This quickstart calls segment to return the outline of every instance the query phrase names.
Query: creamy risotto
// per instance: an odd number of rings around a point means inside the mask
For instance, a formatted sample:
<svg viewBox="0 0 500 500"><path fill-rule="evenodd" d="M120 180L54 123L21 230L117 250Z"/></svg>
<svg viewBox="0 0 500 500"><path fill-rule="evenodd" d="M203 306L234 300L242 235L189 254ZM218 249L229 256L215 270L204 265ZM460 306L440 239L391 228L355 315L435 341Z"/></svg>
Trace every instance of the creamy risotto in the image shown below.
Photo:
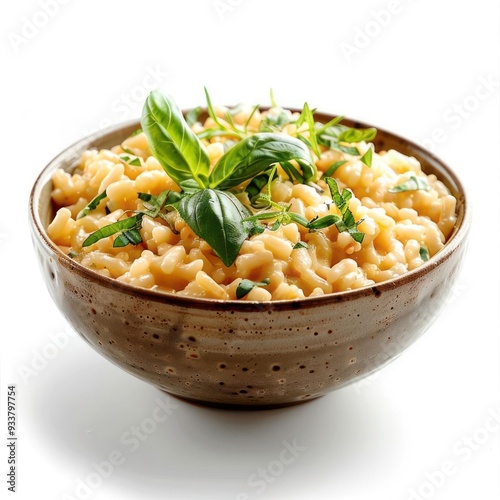
<svg viewBox="0 0 500 500"><path fill-rule="evenodd" d="M228 300L271 301L315 296L373 285L415 269L442 249L456 222L456 200L436 176L423 173L418 160L393 150L375 152L370 141L346 142L360 136L344 134L341 142L317 140L310 136L322 127L278 106L265 111L241 105L233 109L212 107L213 115L200 122L195 114L189 117L189 127L204 145L211 167L244 137L263 132L300 139L308 148L317 172L309 182L299 182L290 170L297 172L299 165L293 160L267 166L260 175L246 180L230 190L247 210L248 235L241 244L234 261L227 266L208 243L181 216L174 203L167 203L155 212L153 203L162 193L186 190L170 176L151 150L146 133L140 131L110 149L85 151L77 168L72 174L60 169L54 174L52 198L58 210L48 229L49 236L62 250L80 264L105 276L140 287L186 296ZM100 234L100 238L88 245L88 236L107 226L142 213L134 228L128 227L128 239L123 236L126 231ZM355 219L354 230L345 230L345 220L335 224L300 224L289 214L299 214L300 220L317 221L331 214L336 222L346 215ZM344 208L334 201L327 177L333 178L345 202ZM334 123L329 129L337 135L348 128Z"/></svg>

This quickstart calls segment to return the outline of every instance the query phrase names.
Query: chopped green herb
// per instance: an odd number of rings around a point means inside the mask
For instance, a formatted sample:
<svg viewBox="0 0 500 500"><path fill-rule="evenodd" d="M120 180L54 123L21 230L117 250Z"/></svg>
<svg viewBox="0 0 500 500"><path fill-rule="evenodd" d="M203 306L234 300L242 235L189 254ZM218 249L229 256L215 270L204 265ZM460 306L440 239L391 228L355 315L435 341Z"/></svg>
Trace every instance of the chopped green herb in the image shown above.
<svg viewBox="0 0 500 500"><path fill-rule="evenodd" d="M323 177L331 177L336 171L339 168L343 165L349 161L345 160L341 160L334 163L324 172Z"/></svg>
<svg viewBox="0 0 500 500"><path fill-rule="evenodd" d="M289 212L289 207L281 206L271 201L272 206L277 209L276 211L260 213L246 218L242 221L258 226L260 221L275 219L273 224L269 229L274 231L280 226L294 222L312 231L316 231L334 225L336 226L339 232L348 232L356 242L361 243L364 238L364 234L357 229L362 220L356 222L352 213L348 207L348 201L352 197L352 193L345 188L340 194L336 181L332 178L326 178L332 197L335 204L339 209L342 215L341 217L333 214L330 214L320 218L316 217L309 221L300 214Z"/></svg>
<svg viewBox="0 0 500 500"><path fill-rule="evenodd" d="M281 110L281 112L276 116L272 115L268 115L261 121L260 126L260 132L272 132L281 131L285 125L291 121L291 114L286 112L285 110Z"/></svg>
<svg viewBox="0 0 500 500"><path fill-rule="evenodd" d="M117 233L129 230L135 229L139 229L141 226L143 214L140 213L135 215L110 224L105 226L89 235L86 239L82 244L82 247L86 247L91 245L102 239L113 235Z"/></svg>
<svg viewBox="0 0 500 500"><path fill-rule="evenodd" d="M358 225L363 221L361 220L356 222L352 213L348 207L348 201L352 196L351 192L345 189L340 193L337 183L333 178L329 177L326 181L330 189L333 201L340 211L342 215L342 219L334 222L339 232L347 231L356 242L361 243L364 238L364 234L358 230Z"/></svg>
<svg viewBox="0 0 500 500"><path fill-rule="evenodd" d="M89 214L89 213L97 208L101 201L107 197L107 194L105 189L103 192L98 195L83 209L77 214L76 219L77 220L82 218Z"/></svg>
<svg viewBox="0 0 500 500"><path fill-rule="evenodd" d="M169 190L165 190L157 196L145 193L138 193L138 197L143 201L147 209L136 213L135 215L107 225L89 235L83 243L82 248L91 245L104 238L120 233L114 241L113 247L123 247L130 243L136 245L142 242L142 238L139 231L142 226L143 217L148 216L153 219L159 216L168 223L168 219L165 219L165 214L160 213L163 208L168 204L174 206L183 196L179 193L173 192ZM174 228L171 227L172 231L176 232Z"/></svg>
<svg viewBox="0 0 500 500"><path fill-rule="evenodd" d="M321 153L319 149L315 125L314 116L314 112L309 107L307 101L303 107L302 111L298 119L297 123L297 127L300 127L304 123L308 124L309 137L306 143L310 147L317 157L320 157ZM306 141L306 138L300 135L298 137L302 140Z"/></svg>
<svg viewBox="0 0 500 500"><path fill-rule="evenodd" d="M406 192L407 191L423 190L428 191L430 187L427 182L427 180L423 177L418 177L412 174L409 179L401 184L390 189L389 190L390 193Z"/></svg>
<svg viewBox="0 0 500 500"><path fill-rule="evenodd" d="M132 157L126 154L122 154L119 156L122 161L132 166L142 166L142 160L141 158L136 156Z"/></svg>
<svg viewBox="0 0 500 500"><path fill-rule="evenodd" d="M367 150L365 154L360 158L361 162L362 162L369 167L371 167L372 163L373 152L373 148L370 146Z"/></svg>
<svg viewBox="0 0 500 500"><path fill-rule="evenodd" d="M429 253L428 249L424 246L421 246L419 252L421 258L424 262L429 260Z"/></svg>
<svg viewBox="0 0 500 500"><path fill-rule="evenodd" d="M264 287L270 284L270 280L271 279L267 278L260 282L254 282L248 279L243 279L239 284L236 290L236 296L239 300L244 297L256 286L260 287Z"/></svg>
<svg viewBox="0 0 500 500"><path fill-rule="evenodd" d="M359 156L359 150L353 146L347 146L340 143L353 144L363 141L370 141L374 139L377 133L376 128L359 129L347 127L338 123L343 117L338 117L327 124L316 129L316 134L318 138L318 142L331 149L337 150L355 156ZM371 146L361 158L361 161L371 168L373 150Z"/></svg>
<svg viewBox="0 0 500 500"><path fill-rule="evenodd" d="M293 249L302 249L300 248L308 249L309 247L309 246L306 242L300 241L293 246Z"/></svg>
<svg viewBox="0 0 500 500"><path fill-rule="evenodd" d="M336 124L326 128L322 127L316 130L317 140L319 144L321 144L330 149L336 150L355 156L359 156L359 152L357 148L352 146L347 146L340 144L338 138L341 133L348 128L342 125Z"/></svg>
<svg viewBox="0 0 500 500"><path fill-rule="evenodd" d="M339 134L338 139L339 142L356 143L364 141L368 142L373 140L377 134L377 129L373 128L362 129L352 128L348 128L344 130Z"/></svg>
<svg viewBox="0 0 500 500"><path fill-rule="evenodd" d="M143 201L148 202L156 197L153 196L155 195L140 192L136 194L138 194L138 198Z"/></svg>
<svg viewBox="0 0 500 500"><path fill-rule="evenodd" d="M325 124L317 124L316 133L317 137L324 133L326 133L326 131L332 127L334 127L340 123L344 117L342 116L337 116Z"/></svg>
<svg viewBox="0 0 500 500"><path fill-rule="evenodd" d="M133 229L128 231L123 232L115 239L113 243L113 247L123 247L129 244L137 245L142 242L142 237L138 229Z"/></svg>
<svg viewBox="0 0 500 500"><path fill-rule="evenodd" d="M234 123L230 112L227 112L225 118L226 121L229 125L229 127L219 119L212 104L210 96L205 86L205 92L207 107L207 111L211 119L214 121L222 135L231 135L242 139L248 136L246 133L236 127ZM203 132L198 136L199 138L203 133Z"/></svg>
<svg viewBox="0 0 500 500"><path fill-rule="evenodd" d="M257 103L257 105L255 105L252 111L249 115L244 125L244 131L247 132L248 127L253 117L259 108L260 107Z"/></svg>

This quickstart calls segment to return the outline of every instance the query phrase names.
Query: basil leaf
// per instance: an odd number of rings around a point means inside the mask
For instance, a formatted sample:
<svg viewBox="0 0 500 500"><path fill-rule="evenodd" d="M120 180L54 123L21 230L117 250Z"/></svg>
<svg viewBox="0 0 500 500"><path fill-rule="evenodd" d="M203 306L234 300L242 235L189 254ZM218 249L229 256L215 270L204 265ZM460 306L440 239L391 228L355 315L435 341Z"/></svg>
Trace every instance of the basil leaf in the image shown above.
<svg viewBox="0 0 500 500"><path fill-rule="evenodd" d="M269 285L271 279L267 278L260 282L254 282L247 279L243 279L238 285L236 292L236 298L240 299L247 295L253 288L257 286L262 287Z"/></svg>
<svg viewBox="0 0 500 500"><path fill-rule="evenodd" d="M210 165L209 157L204 147L194 132L190 129L177 106L170 96L163 94L157 90L153 90L147 98L143 111L141 121L142 127L149 141L149 145L152 152L169 176L178 184L187 179L194 178L201 187L206 187L206 183Z"/></svg>
<svg viewBox="0 0 500 500"><path fill-rule="evenodd" d="M176 207L180 215L193 231L197 235L209 244L217 256L221 259L225 266L229 267L235 260L243 243L248 235L249 229L246 224L242 223L243 219L249 215L248 211L238 200L235 196L228 192L210 189L206 189L184 196Z"/></svg>
<svg viewBox="0 0 500 500"><path fill-rule="evenodd" d="M91 245L102 239L113 235L119 232L134 229L140 228L142 221L143 213L138 214L133 216L110 224L105 226L98 230L90 234L82 244L82 247L86 247Z"/></svg>
<svg viewBox="0 0 500 500"><path fill-rule="evenodd" d="M395 193L408 191L423 190L427 191L431 189L426 179L422 177L418 177L412 174L407 181L401 184L390 189L389 190L390 193Z"/></svg>
<svg viewBox="0 0 500 500"><path fill-rule="evenodd" d="M308 166L307 177L304 175L306 183L315 174L316 169L312 162L310 153L307 147L296 138L270 133L258 133L239 142L219 159L209 177L209 187L224 190L232 188L268 169L270 165L285 161L296 160Z"/></svg>
<svg viewBox="0 0 500 500"><path fill-rule="evenodd" d="M181 182L179 185L182 190L183 193L193 193L198 191L201 189L197 182L193 179L188 179L186 180Z"/></svg>
<svg viewBox="0 0 500 500"><path fill-rule="evenodd" d="M348 128L340 133L338 137L339 142L353 143L357 143L363 141L369 142L375 138L377 134L377 129L373 128L361 129L352 128Z"/></svg>
<svg viewBox="0 0 500 500"><path fill-rule="evenodd" d="M129 137L133 137L137 135L138 135L143 132L141 128L138 129L132 133Z"/></svg>
<svg viewBox="0 0 500 500"><path fill-rule="evenodd" d="M233 140L231 139L227 139L227 140L223 142L223 151L225 152L234 146L238 141Z"/></svg>
<svg viewBox="0 0 500 500"><path fill-rule="evenodd" d="M77 214L76 220L80 219L84 217L89 214L90 211L95 210L103 199L107 197L107 194L105 189L103 192L98 195L83 209Z"/></svg>

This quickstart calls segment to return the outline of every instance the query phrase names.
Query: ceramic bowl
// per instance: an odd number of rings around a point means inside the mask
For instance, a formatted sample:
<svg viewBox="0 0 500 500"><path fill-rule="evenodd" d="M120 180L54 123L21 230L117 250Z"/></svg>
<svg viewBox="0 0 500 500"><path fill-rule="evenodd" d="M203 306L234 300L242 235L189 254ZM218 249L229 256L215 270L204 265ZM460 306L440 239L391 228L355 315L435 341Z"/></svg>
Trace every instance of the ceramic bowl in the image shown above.
<svg viewBox="0 0 500 500"><path fill-rule="evenodd" d="M53 216L50 194L52 188L51 177L57 168L72 171L84 149L110 147L121 142L140 126L137 122L117 126L81 140L58 155L42 172L34 184L30 200L30 220L34 247L48 291L66 319L97 352L126 371L170 394L192 402L231 408L260 408L285 406L316 398L368 375L397 357L426 331L440 312L452 290L465 254L470 224L470 209L460 180L442 161L418 145L380 128L374 142L377 151L392 148L420 159L424 172L436 174L458 199L458 219L453 234L443 249L418 269L375 286L317 297L264 303L190 298L139 288L104 277L80 265L64 254L49 239L46 229ZM344 124L365 128L370 125L346 119ZM317 113L317 119L325 123L333 116Z"/></svg>

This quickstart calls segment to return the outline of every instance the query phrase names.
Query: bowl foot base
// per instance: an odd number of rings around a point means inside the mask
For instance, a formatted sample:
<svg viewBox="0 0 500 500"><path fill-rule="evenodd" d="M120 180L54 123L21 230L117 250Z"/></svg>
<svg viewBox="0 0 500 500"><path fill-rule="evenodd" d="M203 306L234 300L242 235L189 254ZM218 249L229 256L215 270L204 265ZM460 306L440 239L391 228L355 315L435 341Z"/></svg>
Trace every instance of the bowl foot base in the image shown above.
<svg viewBox="0 0 500 500"><path fill-rule="evenodd" d="M319 398L320 396L313 397L305 400L273 404L240 404L224 403L208 401L203 401L190 398L171 393L163 389L160 389L165 393L179 400L201 408L206 407L228 410L245 411L259 411L277 409L304 404Z"/></svg>

